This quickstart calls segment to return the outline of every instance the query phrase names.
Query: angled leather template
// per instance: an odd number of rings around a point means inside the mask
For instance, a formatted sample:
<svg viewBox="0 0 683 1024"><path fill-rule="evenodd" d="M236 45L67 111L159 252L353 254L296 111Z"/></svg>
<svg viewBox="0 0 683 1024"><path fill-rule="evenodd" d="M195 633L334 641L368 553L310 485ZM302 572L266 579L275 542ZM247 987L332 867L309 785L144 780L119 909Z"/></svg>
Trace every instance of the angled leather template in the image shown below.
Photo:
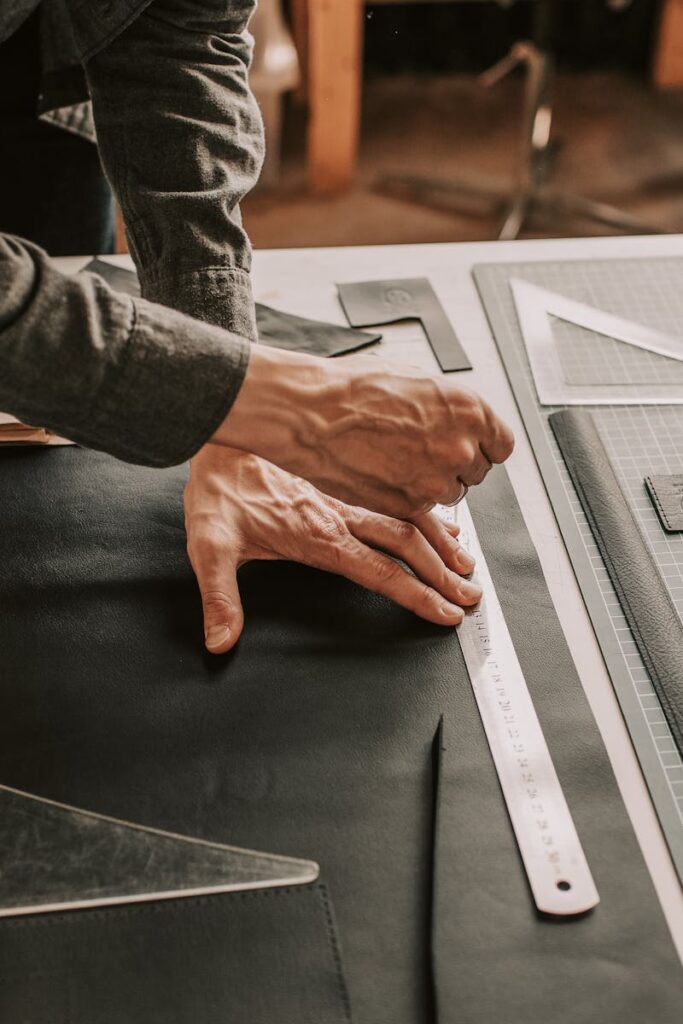
<svg viewBox="0 0 683 1024"><path fill-rule="evenodd" d="M419 320L442 371L447 372L473 369L471 364L429 280L425 278L401 279L338 284L339 297L349 322L353 327L370 327L410 319Z"/></svg>

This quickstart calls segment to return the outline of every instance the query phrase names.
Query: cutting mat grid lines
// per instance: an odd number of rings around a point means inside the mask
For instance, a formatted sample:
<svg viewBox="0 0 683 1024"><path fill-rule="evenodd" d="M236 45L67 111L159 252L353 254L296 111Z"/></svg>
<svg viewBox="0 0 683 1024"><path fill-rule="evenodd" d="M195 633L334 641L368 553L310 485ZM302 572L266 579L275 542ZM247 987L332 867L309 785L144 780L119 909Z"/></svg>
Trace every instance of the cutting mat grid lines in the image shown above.
<svg viewBox="0 0 683 1024"><path fill-rule="evenodd" d="M559 294L683 339L683 259L666 259L497 264L475 266L475 279L574 564L581 561L583 581L589 577L589 593L583 592L594 620L606 623L611 636L597 634L604 652L612 646L611 672L624 715L678 869L683 878L683 764L584 513L546 417L561 406L540 407L509 281L517 277ZM683 534L667 534L663 529L642 481L647 474L683 473L683 406L601 406L589 407L622 488L679 614L683 619ZM683 388L683 364L639 350L554 319L553 332L566 378L572 383L623 383L633 385L677 381L679 372ZM620 679L615 678L614 659L621 661ZM565 530L568 510L574 530ZM603 605L596 618L591 602Z"/></svg>

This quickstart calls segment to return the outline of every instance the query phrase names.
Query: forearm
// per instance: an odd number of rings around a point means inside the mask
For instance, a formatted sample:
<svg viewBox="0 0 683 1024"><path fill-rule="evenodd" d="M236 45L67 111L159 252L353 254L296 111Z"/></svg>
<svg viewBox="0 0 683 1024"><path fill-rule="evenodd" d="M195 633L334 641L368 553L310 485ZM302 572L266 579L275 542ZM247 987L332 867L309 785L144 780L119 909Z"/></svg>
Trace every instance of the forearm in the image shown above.
<svg viewBox="0 0 683 1024"><path fill-rule="evenodd" d="M87 64L100 152L123 211L131 252L137 265L143 295L253 339L256 335L249 275L251 258L248 239L241 225L239 202L257 180L263 153L262 126L258 108L248 88L247 73L251 50L246 28L254 0L156 0L129 27Z"/></svg>
<svg viewBox="0 0 683 1024"><path fill-rule="evenodd" d="M291 472L308 478L317 474L330 430L330 419L334 419L334 410L344 390L342 382L344 375L334 362L307 355L268 348L259 344L253 348L248 372L229 415L211 438L214 443L253 453Z"/></svg>
<svg viewBox="0 0 683 1024"><path fill-rule="evenodd" d="M90 274L63 275L40 249L10 236L0 236L0 409L25 421L48 428L86 446L101 449L127 461L160 466L183 462L209 439L228 412L242 383L249 357L249 343L212 325L200 324L176 312L111 291L100 279Z"/></svg>

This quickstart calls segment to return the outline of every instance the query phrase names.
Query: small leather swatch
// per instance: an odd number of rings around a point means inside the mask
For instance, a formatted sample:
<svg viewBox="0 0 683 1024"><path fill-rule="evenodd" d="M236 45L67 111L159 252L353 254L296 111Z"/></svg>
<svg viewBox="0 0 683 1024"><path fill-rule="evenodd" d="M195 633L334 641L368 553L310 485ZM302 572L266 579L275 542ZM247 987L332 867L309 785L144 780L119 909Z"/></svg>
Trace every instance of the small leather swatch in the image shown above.
<svg viewBox="0 0 683 1024"><path fill-rule="evenodd" d="M669 532L676 532L683 531L683 474L674 474L670 475L650 475L645 477L645 484L654 505L664 528Z"/></svg>

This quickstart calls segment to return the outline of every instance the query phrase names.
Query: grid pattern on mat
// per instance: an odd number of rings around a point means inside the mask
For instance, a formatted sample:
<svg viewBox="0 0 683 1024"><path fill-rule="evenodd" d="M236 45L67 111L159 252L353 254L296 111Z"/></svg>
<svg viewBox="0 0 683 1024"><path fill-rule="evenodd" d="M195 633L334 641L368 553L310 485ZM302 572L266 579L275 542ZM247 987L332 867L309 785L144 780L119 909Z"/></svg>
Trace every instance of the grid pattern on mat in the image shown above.
<svg viewBox="0 0 683 1024"><path fill-rule="evenodd" d="M679 874L683 880L683 760L677 749L550 428L547 415L561 407L541 407L537 397L509 283L510 277L517 277L601 309L683 338L683 259L626 260L478 265L473 274L578 578L631 736ZM643 484L645 475L683 473L683 406L600 406L589 407L627 500L678 611L683 619L683 534L666 534ZM566 375L575 383L609 382L634 385L676 380L671 370L683 365L666 358L643 352L556 320L552 328Z"/></svg>

